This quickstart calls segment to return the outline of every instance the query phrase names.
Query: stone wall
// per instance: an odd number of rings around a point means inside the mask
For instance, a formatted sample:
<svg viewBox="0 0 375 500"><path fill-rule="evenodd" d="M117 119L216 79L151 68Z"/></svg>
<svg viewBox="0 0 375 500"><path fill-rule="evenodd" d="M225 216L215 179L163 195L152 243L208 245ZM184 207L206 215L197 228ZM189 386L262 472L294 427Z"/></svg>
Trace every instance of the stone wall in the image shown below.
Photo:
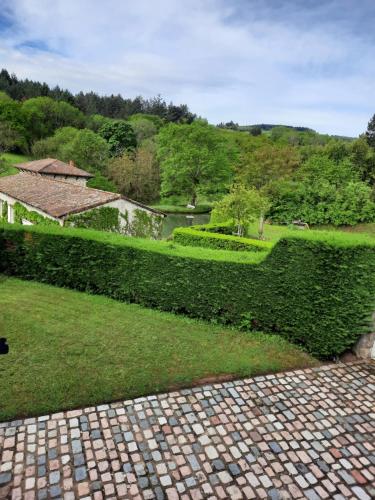
<svg viewBox="0 0 375 500"><path fill-rule="evenodd" d="M361 337L355 346L354 351L357 356L361 358L366 358L375 359L375 311L372 317L373 319L373 325L372 332L361 336Z"/></svg>

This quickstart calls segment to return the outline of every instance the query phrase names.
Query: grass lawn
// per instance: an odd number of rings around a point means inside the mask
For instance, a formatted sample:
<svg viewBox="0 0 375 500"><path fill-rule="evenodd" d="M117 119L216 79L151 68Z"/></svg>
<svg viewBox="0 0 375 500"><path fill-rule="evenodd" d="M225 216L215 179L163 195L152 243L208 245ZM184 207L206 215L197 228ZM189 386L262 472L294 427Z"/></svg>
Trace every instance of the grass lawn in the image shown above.
<svg viewBox="0 0 375 500"><path fill-rule="evenodd" d="M9 355L0 356L0 421L18 417L42 414L59 410L129 398L194 384L207 377L229 375L239 377L311 366L319 363L296 347L275 336L241 332L214 325L115 301L107 298L0 276L0 337L7 337L10 348Z"/></svg>
<svg viewBox="0 0 375 500"><path fill-rule="evenodd" d="M289 226L283 225L266 224L264 228L264 236L266 241L276 242L282 237L295 234L296 231L300 231L300 229L294 228L290 228ZM249 233L249 237L258 238L258 222L253 222L255 223L250 224L248 229Z"/></svg>
<svg viewBox="0 0 375 500"><path fill-rule="evenodd" d="M265 224L264 234L266 241L270 241L275 243L281 238L289 235L293 235L301 231L308 231L307 229L303 230L296 227L292 227L285 225L281 225ZM365 234L375 237L375 223L364 223L354 226L343 226L339 227L331 226L312 226L309 230L340 231ZM258 223L253 223L249 225L249 237L257 238Z"/></svg>
<svg viewBox="0 0 375 500"><path fill-rule="evenodd" d="M18 173L18 171L13 165L17 163L22 163L20 162L28 161L29 158L27 156L10 153L5 153L0 156L0 160L4 160L4 165L0 164L0 177L14 174Z"/></svg>
<svg viewBox="0 0 375 500"><path fill-rule="evenodd" d="M339 230L341 231L353 233L359 233L366 234L372 237L375 237L375 223L361 223L354 226L348 226L340 227ZM324 226L319 229L330 230L338 230L338 229L331 226Z"/></svg>

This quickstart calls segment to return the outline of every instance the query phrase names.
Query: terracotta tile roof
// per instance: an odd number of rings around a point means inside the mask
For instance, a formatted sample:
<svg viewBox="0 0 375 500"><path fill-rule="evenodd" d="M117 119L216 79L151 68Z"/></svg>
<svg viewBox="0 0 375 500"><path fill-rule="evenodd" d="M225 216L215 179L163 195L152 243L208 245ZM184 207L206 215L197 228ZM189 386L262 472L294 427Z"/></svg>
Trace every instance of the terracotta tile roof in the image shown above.
<svg viewBox="0 0 375 500"><path fill-rule="evenodd" d="M16 164L15 166L21 170L25 170L36 173L45 174L51 174L90 178L94 176L93 175L85 171L74 166L73 162L70 162L69 164L56 159L50 158L45 159L37 160L29 162Z"/></svg>
<svg viewBox="0 0 375 500"><path fill-rule="evenodd" d="M0 178L0 192L1 192L17 200L28 204L54 217L59 218L69 214L81 212L121 198L120 194L103 191L65 182L49 179L42 176L34 176L27 173L21 173Z"/></svg>

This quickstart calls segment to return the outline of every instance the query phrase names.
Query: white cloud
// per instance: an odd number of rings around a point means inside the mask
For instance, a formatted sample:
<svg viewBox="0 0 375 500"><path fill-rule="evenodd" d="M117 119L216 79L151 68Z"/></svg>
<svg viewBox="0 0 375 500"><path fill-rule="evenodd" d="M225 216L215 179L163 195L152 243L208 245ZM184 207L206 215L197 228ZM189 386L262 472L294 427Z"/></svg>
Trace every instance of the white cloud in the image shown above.
<svg viewBox="0 0 375 500"><path fill-rule="evenodd" d="M311 12L300 8L276 10L269 6L262 11L259 2L245 2L241 16L237 8L242 1L233 2L221 0L136 0L109 0L105 2L97 0L13 0L11 4L17 24L0 38L0 64L20 76L45 81L74 90L94 90L101 93L120 93L125 96L143 95L149 97L159 93L175 102L186 102L193 111L215 123L232 119L241 123L269 122L310 126L324 132L351 135L357 135L365 129L368 120L375 110L373 87L375 69L369 41L348 29L349 18L342 24L333 22L308 22L311 15L324 19L326 5L317 7ZM21 43L40 39L50 48L50 52L16 48ZM329 2L330 12L335 4L333 0Z"/></svg>

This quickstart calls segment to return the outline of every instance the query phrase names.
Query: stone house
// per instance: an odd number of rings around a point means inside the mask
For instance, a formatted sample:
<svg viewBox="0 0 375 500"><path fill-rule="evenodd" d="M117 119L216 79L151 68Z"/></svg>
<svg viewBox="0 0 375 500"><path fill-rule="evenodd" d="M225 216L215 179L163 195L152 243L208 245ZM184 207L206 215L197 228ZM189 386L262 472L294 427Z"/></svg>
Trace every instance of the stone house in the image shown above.
<svg viewBox="0 0 375 500"><path fill-rule="evenodd" d="M23 207L22 212L23 216L21 222L26 225L33 224L37 214L47 219L53 220L63 226L72 215L82 214L105 207L111 207L117 209L119 214L120 226L132 222L139 212L144 212L153 218L163 217L163 214L147 206L119 194L86 187L87 180L93 176L89 173L76 167L72 162L68 164L55 159L48 158L15 165L21 171L17 174L0 178L0 215L10 223L15 223L15 208L20 205ZM31 213L28 219L27 212Z"/></svg>

